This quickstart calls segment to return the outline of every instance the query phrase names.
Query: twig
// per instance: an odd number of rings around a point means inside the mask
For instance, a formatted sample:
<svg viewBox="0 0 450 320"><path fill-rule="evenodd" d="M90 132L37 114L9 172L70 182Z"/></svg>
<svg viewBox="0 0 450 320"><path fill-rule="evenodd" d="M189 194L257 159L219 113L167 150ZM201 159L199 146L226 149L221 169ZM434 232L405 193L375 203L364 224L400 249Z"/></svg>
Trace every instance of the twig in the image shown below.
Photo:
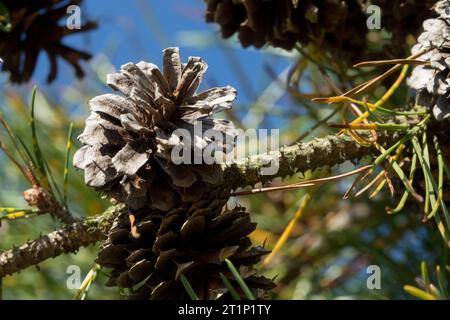
<svg viewBox="0 0 450 320"><path fill-rule="evenodd" d="M23 245L0 253L0 278L14 273L24 269L30 266L36 265L50 258L56 257L62 254L75 252L81 247L87 246L105 238L105 235L110 228L114 219L123 209L123 204L111 207L99 216L70 224L61 229L42 236Z"/></svg>

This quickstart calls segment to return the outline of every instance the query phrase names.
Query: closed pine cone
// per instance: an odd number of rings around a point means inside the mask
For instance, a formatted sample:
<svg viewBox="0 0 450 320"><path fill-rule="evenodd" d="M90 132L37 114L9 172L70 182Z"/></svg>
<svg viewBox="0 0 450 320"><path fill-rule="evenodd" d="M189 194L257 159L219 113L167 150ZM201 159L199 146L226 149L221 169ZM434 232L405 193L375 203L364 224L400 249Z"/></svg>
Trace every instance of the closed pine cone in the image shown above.
<svg viewBox="0 0 450 320"><path fill-rule="evenodd" d="M432 15L430 9L433 0L375 0L371 1L361 0L249 0L205 0L207 7L205 17L207 22L213 22L219 24L222 37L228 38L237 33L243 47L253 46L259 48L266 44L288 50L292 50L297 43L305 46L310 45L330 54L337 60L352 63L375 57L384 58L396 56L400 57L407 53L405 39L408 34L416 35L420 28L420 22ZM369 32L367 25L368 14L367 9L370 4L379 5L381 15L381 28L392 34L392 43L384 47L381 52L371 52L366 39Z"/></svg>

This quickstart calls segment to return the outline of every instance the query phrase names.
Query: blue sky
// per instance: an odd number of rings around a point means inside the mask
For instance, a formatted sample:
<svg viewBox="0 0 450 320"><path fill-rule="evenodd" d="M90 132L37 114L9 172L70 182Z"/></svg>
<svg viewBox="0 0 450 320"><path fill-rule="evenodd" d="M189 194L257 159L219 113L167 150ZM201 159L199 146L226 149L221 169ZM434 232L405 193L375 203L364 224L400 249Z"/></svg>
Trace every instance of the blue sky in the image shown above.
<svg viewBox="0 0 450 320"><path fill-rule="evenodd" d="M167 0L163 1L155 0L86 0L81 10L82 19L98 20L99 28L93 32L68 37L65 42L78 48L82 48L94 54L106 54L116 69L122 64L130 61L135 62L145 60L161 65L161 50L168 46L180 46L183 61L190 56L200 56L209 64L204 86L218 85L216 86L231 85L238 89L238 103L244 103L254 100L259 94L272 80L264 70L263 66L268 65L278 73L288 66L288 62L284 58L251 48L244 49L239 46L236 40L222 41L216 24L207 24L204 20L205 5L203 0L189 0L185 1ZM42 54L34 77L36 82L44 84L48 69L47 55ZM55 85L72 83L73 79L72 71L68 65L60 61L60 74Z"/></svg>

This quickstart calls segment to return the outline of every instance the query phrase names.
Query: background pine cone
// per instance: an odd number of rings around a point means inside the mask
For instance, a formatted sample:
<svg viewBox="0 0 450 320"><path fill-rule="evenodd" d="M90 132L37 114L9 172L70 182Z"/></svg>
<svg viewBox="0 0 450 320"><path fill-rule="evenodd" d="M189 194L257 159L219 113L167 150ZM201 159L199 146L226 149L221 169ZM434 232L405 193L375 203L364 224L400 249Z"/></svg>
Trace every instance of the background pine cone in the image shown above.
<svg viewBox="0 0 450 320"><path fill-rule="evenodd" d="M218 196L216 192L212 192L210 199L197 202L192 205L175 208L168 212L153 210L147 207L129 214L125 211L117 217L106 241L99 250L97 262L101 265L113 269L107 285L133 289L129 299L190 299L180 280L181 273L186 277L200 299L222 299L231 298L220 277L220 273L226 276L239 293L239 286L223 261L228 258L234 264L249 287L257 298L263 298L267 290L274 287L272 281L257 275L253 267L267 251L261 247L252 247L248 236L255 228L256 224L251 223L249 214L241 207L230 210L221 210L228 199Z"/></svg>
<svg viewBox="0 0 450 320"><path fill-rule="evenodd" d="M368 4L374 4L381 7L381 27L391 33L395 44L382 49L384 56L402 56L406 51L407 47L405 41L406 36L412 32L414 36L420 28L420 22L430 15L431 0L375 0L370 2L362 0L308 0L295 2L291 0L204 0L207 4L206 15L206 21L219 23L222 35L225 39L238 32L239 39L243 47L253 46L259 48L266 44L290 50L298 43L305 45L311 44L332 54L335 58L350 62L363 61L366 56L377 57L379 53L368 52L366 37L369 31L366 22L368 17L366 10Z"/></svg>
<svg viewBox="0 0 450 320"><path fill-rule="evenodd" d="M436 119L441 120L446 119L450 117L450 106L448 96L450 92L450 80L449 76L450 68L450 54L448 50L450 46L450 0L444 0L437 3L434 8L439 17L426 20L423 24L424 32L418 37L418 42L412 49L413 55L422 51L429 51L418 58L418 59L431 62L429 64L416 66L413 70L411 77L408 80L408 85L417 91L417 99L418 103L431 109Z"/></svg>
<svg viewBox="0 0 450 320"><path fill-rule="evenodd" d="M181 63L178 48L168 48L164 52L164 69L162 74L154 64L141 61L137 64L130 63L123 65L118 73L108 74L107 83L113 88L120 91L125 97L113 94L107 94L96 97L90 101L91 113L86 122L86 128L78 139L85 145L74 155L74 166L84 170L86 184L103 192L116 201L124 202L134 209L149 205L164 211L169 210L178 203L196 201L202 198L204 192L209 192L211 187L222 182L222 170L219 164L205 164L202 159L195 164L194 159L214 140L204 132L208 130L212 131L216 137L223 137L221 151L229 152L234 145L235 133L232 123L225 120L213 120L211 116L215 113L230 107L236 96L236 90L231 87L213 88L197 94L196 91L207 68L206 62L197 57L190 57L186 64ZM191 159L193 164L176 162L172 154L174 150L185 149L176 154ZM177 129L184 129L187 134L181 138ZM199 124L202 130L198 132Z"/></svg>
<svg viewBox="0 0 450 320"><path fill-rule="evenodd" d="M80 32L85 32L93 29L97 26L95 22L89 21L82 25L80 29L69 30L66 25L67 7L71 5L79 5L82 0L36 0L32 1L26 0L3 0L2 2L7 10L11 21L10 26L5 26L0 32L0 56L4 61L2 70L10 72L10 81L18 83L25 82L30 79L34 71L40 52L45 51L50 61L50 69L47 80L51 82L56 78L58 71L57 57L59 56L72 65L75 70L76 76L80 78L84 76L84 72L79 64L80 60L87 60L91 58L90 54L65 45L62 42L65 36Z"/></svg>
<svg viewBox="0 0 450 320"><path fill-rule="evenodd" d="M222 35L225 39L238 32L240 42L245 47L252 45L259 48L267 43L290 51L298 41L303 44L313 42L319 44L327 42L326 38L330 36L329 34L339 29L339 35L344 38L339 40L335 38L329 39L335 45L347 45L346 41L350 39L344 23L348 12L352 12L356 3L352 1L349 5L343 1L332 0L318 1L300 1L295 8L291 0L264 1L251 0L208 0L207 5L206 18L207 22L215 22L220 25ZM352 45L357 45L361 49L365 41L359 44L355 43L364 39L352 33ZM355 31L364 30L357 25L365 26L365 19L360 19L351 22L355 24Z"/></svg>

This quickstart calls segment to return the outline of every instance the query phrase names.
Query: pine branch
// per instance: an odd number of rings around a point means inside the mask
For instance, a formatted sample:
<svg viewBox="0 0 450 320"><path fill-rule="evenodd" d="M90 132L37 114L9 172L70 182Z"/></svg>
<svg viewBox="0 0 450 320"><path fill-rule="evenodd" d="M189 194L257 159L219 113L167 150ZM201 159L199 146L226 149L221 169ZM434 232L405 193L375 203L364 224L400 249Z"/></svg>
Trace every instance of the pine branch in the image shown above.
<svg viewBox="0 0 450 320"><path fill-rule="evenodd" d="M32 188L28 190L32 193L36 193L39 200L35 203L35 207L36 207L42 212L46 212L48 213L61 222L66 225L72 224L77 221L70 212L66 206L61 205L61 203L55 198L53 194L50 194L38 186L37 188ZM42 196L39 195L42 194ZM32 203L29 204L32 205Z"/></svg>
<svg viewBox="0 0 450 320"><path fill-rule="evenodd" d="M323 138L318 138L306 143L299 143L281 148L281 150L264 155L251 156L241 163L236 163L224 169L224 189L235 189L262 182L266 182L278 177L284 177L291 176L297 173L327 166L331 167L348 160L360 159L365 156L376 154L376 149L361 146L350 137L330 135ZM61 229L40 237L19 247L0 253L0 278L40 263L50 258L56 257L62 254L75 252L81 247L87 246L104 239L114 219L123 209L123 205L117 205L109 208L102 214L94 218L90 218L73 223ZM279 161L279 169L276 173L268 175L261 175L262 168L267 166L268 160ZM385 145L399 138L398 133L391 133L379 136L379 143Z"/></svg>
<svg viewBox="0 0 450 320"><path fill-rule="evenodd" d="M50 258L56 257L62 254L75 252L81 247L85 247L105 238L105 235L111 226L114 219L119 212L123 209L123 205L116 205L109 208L99 216L70 224L61 229L40 237L21 246L0 253L0 278L14 273L33 265L36 265Z"/></svg>
<svg viewBox="0 0 450 320"><path fill-rule="evenodd" d="M225 183L231 190L248 186L253 186L259 182L263 183L268 182L275 178L279 177L283 178L307 171L325 167L332 167L349 160L358 160L366 156L378 154L379 152L374 148L365 147L360 145L351 138L347 136L340 136L330 135L323 138L317 138L309 142L304 143L300 142L293 145L280 148L280 151L269 152L269 154L252 156L239 163L233 164L225 169L224 176ZM387 135L380 135L378 142L383 145L391 142L398 138L398 134L394 133ZM270 162L279 164L278 171L272 174L262 174L262 170L270 166Z"/></svg>

